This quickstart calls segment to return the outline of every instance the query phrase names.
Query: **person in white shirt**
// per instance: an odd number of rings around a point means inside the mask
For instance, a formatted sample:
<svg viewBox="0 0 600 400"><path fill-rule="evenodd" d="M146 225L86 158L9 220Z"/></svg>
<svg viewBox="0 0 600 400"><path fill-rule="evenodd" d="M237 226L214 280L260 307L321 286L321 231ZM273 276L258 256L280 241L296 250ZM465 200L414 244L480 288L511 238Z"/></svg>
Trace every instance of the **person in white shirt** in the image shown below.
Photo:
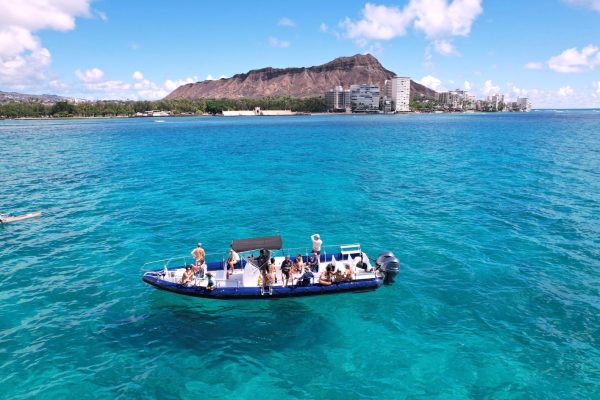
<svg viewBox="0 0 600 400"><path fill-rule="evenodd" d="M230 246L229 255L227 261L228 267L227 278L233 274L235 266L239 261L240 259L239 254L231 247Z"/></svg>
<svg viewBox="0 0 600 400"><path fill-rule="evenodd" d="M322 241L318 233L316 233L311 236L312 242L312 247L314 253L315 251L319 257L321 253Z"/></svg>

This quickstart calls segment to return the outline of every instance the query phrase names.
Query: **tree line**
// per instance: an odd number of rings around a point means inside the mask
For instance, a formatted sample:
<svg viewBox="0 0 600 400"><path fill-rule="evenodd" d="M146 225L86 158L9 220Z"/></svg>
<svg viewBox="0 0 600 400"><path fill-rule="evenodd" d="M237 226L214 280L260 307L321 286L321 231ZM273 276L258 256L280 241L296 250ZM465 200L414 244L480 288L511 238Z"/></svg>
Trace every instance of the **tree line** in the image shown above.
<svg viewBox="0 0 600 400"><path fill-rule="evenodd" d="M219 115L222 111L239 110L254 110L257 106L264 110L290 110L294 112L326 112L326 106L325 99L318 97L307 98L279 97L266 97L262 98L218 99L183 99L148 101L101 101L76 103L61 101L51 104L36 101L4 103L0 105L0 117L7 118L36 117L89 117L132 116L139 112L143 112L152 110L169 111L176 115L203 114Z"/></svg>

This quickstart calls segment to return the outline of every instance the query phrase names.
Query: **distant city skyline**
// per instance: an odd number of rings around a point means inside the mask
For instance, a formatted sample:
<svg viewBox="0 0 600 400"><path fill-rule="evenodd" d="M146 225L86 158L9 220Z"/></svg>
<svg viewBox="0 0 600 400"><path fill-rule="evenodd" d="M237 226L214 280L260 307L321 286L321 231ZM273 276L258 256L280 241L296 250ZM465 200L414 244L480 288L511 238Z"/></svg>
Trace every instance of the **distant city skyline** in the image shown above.
<svg viewBox="0 0 600 400"><path fill-rule="evenodd" d="M36 94L49 93L70 97L108 99L160 99L182 84L229 76L268 66L279 68L319 65L341 56L370 53L377 57L384 67L439 91L465 89L478 98L499 93L514 102L517 97L528 97L535 108L569 108L600 107L600 0L536 0L525 2L498 2L475 0L412 0L375 2L334 0L312 4L268 1L259 3L244 2L210 5L198 1L138 2L75 0L22 0L0 3L0 90Z"/></svg>

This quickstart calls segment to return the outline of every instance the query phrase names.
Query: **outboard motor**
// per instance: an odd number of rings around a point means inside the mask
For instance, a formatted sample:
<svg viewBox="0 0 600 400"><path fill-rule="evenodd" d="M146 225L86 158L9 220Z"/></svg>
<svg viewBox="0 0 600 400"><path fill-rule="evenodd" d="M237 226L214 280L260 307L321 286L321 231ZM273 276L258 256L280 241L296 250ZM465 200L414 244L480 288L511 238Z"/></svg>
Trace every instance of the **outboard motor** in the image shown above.
<svg viewBox="0 0 600 400"><path fill-rule="evenodd" d="M390 285L394 283L396 275L400 272L400 261L396 258L392 252L382 252L378 257L376 261L376 267L383 275L384 280L384 284Z"/></svg>

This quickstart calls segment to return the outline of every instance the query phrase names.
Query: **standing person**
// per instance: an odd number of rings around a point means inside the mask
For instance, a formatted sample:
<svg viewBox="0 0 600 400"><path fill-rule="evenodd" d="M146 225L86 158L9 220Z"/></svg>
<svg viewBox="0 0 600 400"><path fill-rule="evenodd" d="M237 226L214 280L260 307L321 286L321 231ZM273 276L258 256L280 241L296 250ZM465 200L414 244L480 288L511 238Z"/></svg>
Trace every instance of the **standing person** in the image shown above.
<svg viewBox="0 0 600 400"><path fill-rule="evenodd" d="M313 250L312 256L310 256L308 260L306 265L309 266L310 270L314 272L318 272L320 259L318 254L317 251Z"/></svg>
<svg viewBox="0 0 600 400"><path fill-rule="evenodd" d="M197 247L196 248L192 250L191 254L194 258L196 261L196 265L202 266L201 265L205 263L204 262L205 258L205 252L203 248L202 247L202 243L198 243Z"/></svg>
<svg viewBox="0 0 600 400"><path fill-rule="evenodd" d="M281 265L280 270L281 268L282 280L283 285L285 288L288 284L292 267L292 262L290 258L290 255L287 255Z"/></svg>
<svg viewBox="0 0 600 400"><path fill-rule="evenodd" d="M314 253L315 251L319 257L321 253L322 241L318 233L316 233L311 236L312 243L312 247Z"/></svg>
<svg viewBox="0 0 600 400"><path fill-rule="evenodd" d="M234 247L230 247L229 254L227 261L228 266L227 279L233 274L235 266L240 260L239 254L232 248Z"/></svg>

